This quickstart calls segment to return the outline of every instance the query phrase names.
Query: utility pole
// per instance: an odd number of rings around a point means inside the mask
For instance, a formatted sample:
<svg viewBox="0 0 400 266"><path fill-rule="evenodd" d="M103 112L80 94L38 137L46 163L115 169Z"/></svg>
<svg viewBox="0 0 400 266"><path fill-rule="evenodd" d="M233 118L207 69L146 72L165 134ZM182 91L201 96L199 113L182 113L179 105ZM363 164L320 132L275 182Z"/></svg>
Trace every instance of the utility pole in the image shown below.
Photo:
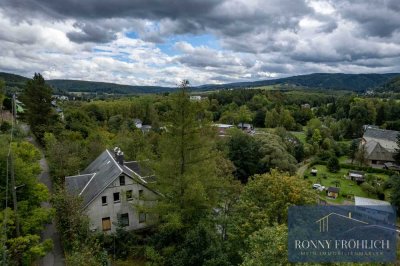
<svg viewBox="0 0 400 266"><path fill-rule="evenodd" d="M13 199L13 203L15 216L16 232L16 236L19 237L20 235L19 217L18 210L17 201L17 197L16 190L17 188L15 184L15 179L14 170L13 157L11 152L9 159L10 159L11 184Z"/></svg>
<svg viewBox="0 0 400 266"><path fill-rule="evenodd" d="M15 215L16 232L16 236L19 237L20 235L19 219L17 202L16 187L15 181L14 166L12 153L11 150L9 154L10 166L11 180L11 184L13 199L13 203ZM14 126L16 123L16 115L15 102L16 98L14 93L13 97L12 110L14 122Z"/></svg>

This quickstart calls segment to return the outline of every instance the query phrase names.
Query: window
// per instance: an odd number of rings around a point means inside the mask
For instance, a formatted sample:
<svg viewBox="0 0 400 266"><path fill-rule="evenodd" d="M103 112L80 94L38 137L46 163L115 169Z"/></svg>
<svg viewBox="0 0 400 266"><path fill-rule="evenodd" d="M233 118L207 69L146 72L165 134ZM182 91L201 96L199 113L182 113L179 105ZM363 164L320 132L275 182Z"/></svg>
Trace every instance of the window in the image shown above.
<svg viewBox="0 0 400 266"><path fill-rule="evenodd" d="M103 231L107 231L111 230L111 222L110 217L105 217L107 218L102 218L102 225Z"/></svg>
<svg viewBox="0 0 400 266"><path fill-rule="evenodd" d="M119 177L120 185L121 186L125 185L125 176L121 176Z"/></svg>
<svg viewBox="0 0 400 266"><path fill-rule="evenodd" d="M133 195L132 190L128 190L127 192L126 190L126 196L127 200L132 200L133 199Z"/></svg>
<svg viewBox="0 0 400 266"><path fill-rule="evenodd" d="M114 202L120 202L120 193L118 192L114 193L113 194Z"/></svg>
<svg viewBox="0 0 400 266"><path fill-rule="evenodd" d="M144 223L146 220L146 213L140 212L139 215L139 223Z"/></svg>
<svg viewBox="0 0 400 266"><path fill-rule="evenodd" d="M123 227L129 226L129 214L127 213L123 213L125 214L121 214L120 217L120 225Z"/></svg>
<svg viewBox="0 0 400 266"><path fill-rule="evenodd" d="M144 195L144 191L143 190L139 190L139 200L142 200Z"/></svg>
<svg viewBox="0 0 400 266"><path fill-rule="evenodd" d="M102 205L107 205L107 196L102 196Z"/></svg>

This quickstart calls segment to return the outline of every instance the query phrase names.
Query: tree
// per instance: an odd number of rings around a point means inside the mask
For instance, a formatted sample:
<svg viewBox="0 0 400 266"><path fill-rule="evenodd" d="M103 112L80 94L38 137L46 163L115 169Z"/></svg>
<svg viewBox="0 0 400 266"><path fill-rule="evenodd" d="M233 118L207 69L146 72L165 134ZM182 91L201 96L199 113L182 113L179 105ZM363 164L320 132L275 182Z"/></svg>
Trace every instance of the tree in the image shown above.
<svg viewBox="0 0 400 266"><path fill-rule="evenodd" d="M288 260L288 227L284 224L276 225L272 227L265 227L249 236L249 249L244 253L242 266L267 265L291 265Z"/></svg>
<svg viewBox="0 0 400 266"><path fill-rule="evenodd" d="M167 115L167 131L161 136L159 150L159 157L153 165L157 179L155 189L161 194L154 208L149 207L146 211L158 213L159 221L156 232L148 250L152 261L160 260L169 265L174 265L180 255L190 258L178 251L184 248L181 244L190 242L191 233L202 235L204 231L191 232L191 230L204 223L208 225L214 208L221 202L220 197L224 177L227 173L221 174L217 164L219 154L216 149L213 140L215 132L211 127L208 120L199 119L198 113L204 110L199 110L199 106L190 101L188 91L188 81L183 81L178 91L171 95L171 109ZM191 257L200 256L203 249L189 249ZM215 225L211 225L208 229L215 230ZM189 264L188 260L181 265ZM209 241L206 235L204 241Z"/></svg>
<svg viewBox="0 0 400 266"><path fill-rule="evenodd" d="M3 103L5 96L5 84L4 80L0 79L0 108L1 118L1 122L3 122Z"/></svg>
<svg viewBox="0 0 400 266"><path fill-rule="evenodd" d="M33 79L28 81L22 95L22 100L25 105L27 110L25 115L33 133L34 133L40 142L42 141L45 132L50 130L54 125L57 120L57 116L53 110L51 104L52 93L52 89L46 84L44 79L41 74L35 72Z"/></svg>
<svg viewBox="0 0 400 266"><path fill-rule="evenodd" d="M339 171L340 170L340 166L338 158L336 156L332 156L328 159L327 164L327 168L330 172L335 173Z"/></svg>
<svg viewBox="0 0 400 266"><path fill-rule="evenodd" d="M296 169L296 165L297 161L287 150L287 148L283 140L278 135L267 133L260 135L256 135L255 139L259 146L260 160L263 167L260 169L265 172L269 170L275 168L282 171L286 171L294 175Z"/></svg>
<svg viewBox="0 0 400 266"><path fill-rule="evenodd" d="M351 164L353 164L354 159L356 159L356 156L358 151L359 145L359 141L358 139L354 139L351 143L349 150L349 156L351 160Z"/></svg>
<svg viewBox="0 0 400 266"><path fill-rule="evenodd" d="M306 205L315 203L316 199L307 182L294 176L291 176L285 173L281 173L276 170L272 170L270 174L256 175L250 179L248 183L244 188L239 200L235 207L235 211L228 232L228 237L232 250L231 259L233 264L239 264L241 259L236 255L248 252L251 253L243 258L246 260L251 258L252 254L249 245L252 241L251 237L258 237L256 232L263 229L267 231L272 233L273 229L264 229L266 227L275 227L279 225L287 224L288 212L288 208L293 205ZM275 248L279 246L285 240L281 239L277 241ZM270 239L264 233L260 233L267 238L269 243ZM261 242L253 239L253 244ZM267 246L268 252L273 252ZM283 230L283 226L278 230ZM279 257L278 260L283 257Z"/></svg>
<svg viewBox="0 0 400 266"><path fill-rule="evenodd" d="M400 176L396 175L395 175L390 178L388 183L391 189L390 200L391 203L396 209L397 216L400 216Z"/></svg>
<svg viewBox="0 0 400 266"><path fill-rule="evenodd" d="M236 168L235 175L242 183L247 183L248 178L254 174L261 173L262 169L259 161L261 157L260 149L260 145L253 137L238 130L232 132L231 136L227 142L228 152L228 157L233 163Z"/></svg>
<svg viewBox="0 0 400 266"><path fill-rule="evenodd" d="M400 164L400 133L397 137L397 142L396 140L397 145L396 152L394 156L395 161L399 164Z"/></svg>
<svg viewBox="0 0 400 266"><path fill-rule="evenodd" d="M365 145L360 145L360 146L356 154L355 158L358 162L360 166L367 165L368 162L367 157L367 153Z"/></svg>
<svg viewBox="0 0 400 266"><path fill-rule="evenodd" d="M239 122L242 126L242 130L243 128L243 124L246 123L251 122L252 120L252 114L251 112L246 105L244 105L240 107L237 113L237 122Z"/></svg>

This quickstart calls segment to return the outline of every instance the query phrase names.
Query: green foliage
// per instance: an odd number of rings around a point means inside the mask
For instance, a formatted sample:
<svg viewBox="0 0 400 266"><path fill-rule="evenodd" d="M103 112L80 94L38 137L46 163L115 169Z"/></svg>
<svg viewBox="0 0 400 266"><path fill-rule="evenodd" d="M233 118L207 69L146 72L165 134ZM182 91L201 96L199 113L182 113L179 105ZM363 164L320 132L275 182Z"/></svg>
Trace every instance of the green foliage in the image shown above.
<svg viewBox="0 0 400 266"><path fill-rule="evenodd" d="M391 190L390 201L393 206L397 209L396 214L397 212L397 216L400 216L400 176L396 175L393 175L389 180L389 182Z"/></svg>
<svg viewBox="0 0 400 266"><path fill-rule="evenodd" d="M273 110L267 111L265 119L265 127L269 128L282 127L283 127L288 130L296 130L296 123L289 110L282 108L274 108Z"/></svg>
<svg viewBox="0 0 400 266"><path fill-rule="evenodd" d="M291 265L288 260L288 229L286 225L280 224L282 225L275 225L272 227L265 227L253 233L249 238L249 247L248 251L243 254L243 261L242 266L271 265Z"/></svg>
<svg viewBox="0 0 400 266"><path fill-rule="evenodd" d="M217 265L224 260L219 258L220 249L217 243L216 228L212 221L213 208L223 203L222 196L226 190L224 188L225 178L230 175L222 169L230 169L230 166L217 165L218 162L222 162L221 154L216 150L214 142L214 131L210 126L206 116L198 115L203 113L203 107L189 100L187 82L183 82L178 92L171 96L171 108L167 116L168 130L161 135L159 147L159 160L153 164L157 177L155 188L161 195L158 200L156 206L147 208L148 212L156 212L159 216L159 222L156 233L152 237L148 246L145 251L147 259L156 265L160 264L167 265L196 265L209 264Z"/></svg>
<svg viewBox="0 0 400 266"><path fill-rule="evenodd" d="M48 239L41 243L39 235L27 235L18 237L7 240L8 250L8 265L30 265L36 260L41 257L45 256L46 253L52 249L53 245L52 240Z"/></svg>
<svg viewBox="0 0 400 266"><path fill-rule="evenodd" d="M340 166L338 158L335 156L333 156L329 158L327 162L327 168L329 171L330 172L335 173L339 171L340 170Z"/></svg>
<svg viewBox="0 0 400 266"><path fill-rule="evenodd" d="M63 190L59 190L58 194L55 194L52 200L53 207L57 210L57 228L60 233L64 248L67 251L71 251L74 249L74 245L78 245L86 243L86 241L90 241L88 226L89 222L87 216L83 213L82 208L82 200L79 198L66 192Z"/></svg>
<svg viewBox="0 0 400 266"><path fill-rule="evenodd" d="M246 183L249 176L251 176L257 173L261 173L263 171L262 167L260 163L261 154L259 149L260 147L259 143L252 137L247 134L242 132L236 129L232 134L227 143L228 153L228 157L233 163L236 169L235 171L235 175L242 183Z"/></svg>
<svg viewBox="0 0 400 266"><path fill-rule="evenodd" d="M35 134L39 141L42 141L45 132L48 131L55 130L55 124L57 124L57 115L52 108L51 104L52 90L49 86L45 84L44 78L39 74L35 73L35 74L32 80L28 80L22 96L21 98L25 105L27 110L26 111L25 116L28 122L31 127L32 132Z"/></svg>
<svg viewBox="0 0 400 266"><path fill-rule="evenodd" d="M287 150L287 148L280 137L276 135L268 133L256 135L255 140L259 146L259 153L261 156L260 162L264 165L263 169L269 170L275 168L282 171L286 171L294 175L296 169L296 165L297 161Z"/></svg>
<svg viewBox="0 0 400 266"><path fill-rule="evenodd" d="M397 146L396 151L394 156L393 157L398 164L400 164L400 133L397 137L397 142L396 140Z"/></svg>
<svg viewBox="0 0 400 266"><path fill-rule="evenodd" d="M238 202L235 207L234 215L228 230L228 236L233 254L231 254L234 264L240 263L241 259L237 255L249 252L249 254L244 256L245 260L249 260L251 255L249 243L253 242L248 238L256 232L266 227L274 227L278 224L287 224L288 208L293 205L305 205L315 203L315 197L313 193L306 182L293 176L273 170L270 174L257 175L250 179L243 191Z"/></svg>

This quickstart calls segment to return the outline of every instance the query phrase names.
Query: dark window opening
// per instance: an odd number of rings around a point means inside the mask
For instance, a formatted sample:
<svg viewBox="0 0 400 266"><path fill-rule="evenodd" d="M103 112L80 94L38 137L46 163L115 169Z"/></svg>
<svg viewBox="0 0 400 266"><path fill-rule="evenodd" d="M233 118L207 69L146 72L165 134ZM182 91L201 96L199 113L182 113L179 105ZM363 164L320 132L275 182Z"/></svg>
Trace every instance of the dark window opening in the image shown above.
<svg viewBox="0 0 400 266"><path fill-rule="evenodd" d="M102 196L102 205L107 205L107 196Z"/></svg>
<svg viewBox="0 0 400 266"><path fill-rule="evenodd" d="M120 176L119 178L120 186L126 185L125 184L125 176Z"/></svg>
<svg viewBox="0 0 400 266"><path fill-rule="evenodd" d="M126 196L127 200L132 200L133 199L133 195L132 190L128 190L126 193Z"/></svg>
<svg viewBox="0 0 400 266"><path fill-rule="evenodd" d="M144 191L143 190L139 190L139 200L142 200L144 195Z"/></svg>
<svg viewBox="0 0 400 266"><path fill-rule="evenodd" d="M121 214L120 219L120 225L123 227L129 226L129 214L127 213L123 213L125 214Z"/></svg>
<svg viewBox="0 0 400 266"><path fill-rule="evenodd" d="M113 194L114 202L119 202L120 200L120 194L121 193L117 192Z"/></svg>

